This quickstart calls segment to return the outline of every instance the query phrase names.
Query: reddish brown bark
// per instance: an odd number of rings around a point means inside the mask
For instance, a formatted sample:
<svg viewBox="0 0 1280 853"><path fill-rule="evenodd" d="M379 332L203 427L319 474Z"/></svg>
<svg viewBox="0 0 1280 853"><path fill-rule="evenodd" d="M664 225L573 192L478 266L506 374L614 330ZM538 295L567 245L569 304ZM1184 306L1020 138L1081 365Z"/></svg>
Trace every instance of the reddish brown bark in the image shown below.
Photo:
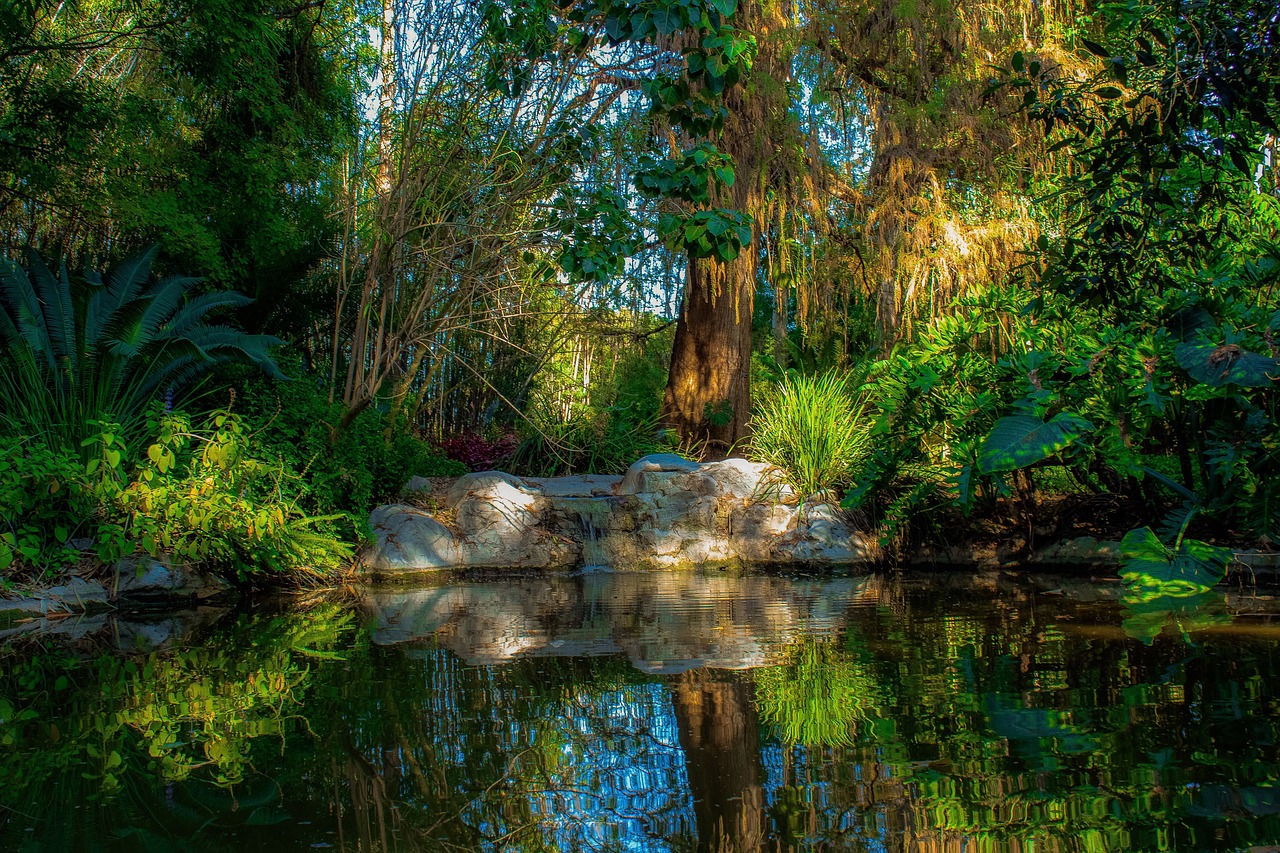
<svg viewBox="0 0 1280 853"><path fill-rule="evenodd" d="M788 0L742 0L732 22L735 27L755 34L760 49L750 78L727 92L725 102L729 112L722 135L713 142L735 161L735 180L731 189L721 191L716 204L748 214L756 221L751 240L732 263L689 258L684 300L675 335L668 384L663 403L664 422L686 442L703 444L703 457L718 457L733 452L748 435L752 311L761 250L760 222L766 215L772 163L790 144L796 128L787 111L788 99L784 83L790 78L790 53L781 35L787 27L792 10Z"/></svg>
<svg viewBox="0 0 1280 853"><path fill-rule="evenodd" d="M686 441L705 443L704 456L724 455L745 437L750 408L751 317L754 292L754 265L741 258L727 266L752 268L732 271L731 287L727 286L717 295L702 281L708 261L690 260L684 303L676 328L669 379L664 399L666 423Z"/></svg>

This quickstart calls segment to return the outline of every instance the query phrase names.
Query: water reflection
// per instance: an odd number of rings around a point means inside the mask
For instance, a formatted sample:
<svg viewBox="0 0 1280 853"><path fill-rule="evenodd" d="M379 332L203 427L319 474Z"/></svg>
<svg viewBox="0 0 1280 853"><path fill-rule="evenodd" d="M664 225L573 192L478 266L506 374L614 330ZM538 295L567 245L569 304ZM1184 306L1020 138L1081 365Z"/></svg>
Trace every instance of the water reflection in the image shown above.
<svg viewBox="0 0 1280 853"><path fill-rule="evenodd" d="M706 575L689 573L597 573L571 577L532 578L481 583L456 583L433 588L371 592L361 597L364 610L372 617L374 643L393 645L429 640L443 645L471 665L496 664L531 655L565 657L625 654L641 672L668 674L701 667L747 669L775 662L788 642L801 635L826 636L843 627L846 609L855 601L875 600L883 583L877 578L804 580L765 576Z"/></svg>
<svg viewBox="0 0 1280 853"><path fill-rule="evenodd" d="M1280 844L1280 665L1274 600L1238 594L1135 608L1116 587L1012 576L939 576L923 580L601 574L384 591L304 610L231 615L185 648L125 656L83 635L56 642L28 634L9 641L0 681L0 850L491 850L780 851L785 850L970 851L1236 850Z"/></svg>

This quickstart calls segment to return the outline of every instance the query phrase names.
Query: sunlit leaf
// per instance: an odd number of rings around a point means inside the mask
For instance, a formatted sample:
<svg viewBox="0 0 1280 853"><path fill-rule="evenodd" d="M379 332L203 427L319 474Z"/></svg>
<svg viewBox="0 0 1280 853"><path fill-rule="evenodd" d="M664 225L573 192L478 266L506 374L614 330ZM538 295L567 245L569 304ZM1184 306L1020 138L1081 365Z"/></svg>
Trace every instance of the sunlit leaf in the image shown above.
<svg viewBox="0 0 1280 853"><path fill-rule="evenodd" d="M1083 418L1069 413L1060 413L1047 422L1029 415L1006 416L997 421L983 443L978 456L978 470L984 474L1014 471L1039 462L1070 446L1083 435L1093 430L1093 425Z"/></svg>
<svg viewBox="0 0 1280 853"><path fill-rule="evenodd" d="M1222 579L1232 558L1231 550L1193 539L1183 539L1175 551L1166 546L1150 528L1145 527L1129 531L1121 542L1121 577L1133 587L1157 590L1170 594L1190 594L1212 587Z"/></svg>

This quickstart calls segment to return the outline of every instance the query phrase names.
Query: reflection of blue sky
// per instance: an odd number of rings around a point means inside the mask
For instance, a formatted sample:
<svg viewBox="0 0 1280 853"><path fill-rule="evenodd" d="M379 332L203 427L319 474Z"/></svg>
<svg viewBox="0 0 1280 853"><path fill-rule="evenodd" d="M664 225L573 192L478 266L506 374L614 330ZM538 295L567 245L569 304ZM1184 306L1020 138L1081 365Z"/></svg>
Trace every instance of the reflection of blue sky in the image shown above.
<svg viewBox="0 0 1280 853"><path fill-rule="evenodd" d="M887 767L869 768L863 762L841 761L842 750L787 745L775 740L762 743L761 757L765 773L766 812L776 812L785 788L789 785L800 790L806 806L816 818L798 846L803 850L842 849L875 852L888 851L890 834L884 804L876 805L872 787L878 778L887 778Z"/></svg>
<svg viewBox="0 0 1280 853"><path fill-rule="evenodd" d="M574 734L563 746L564 764L559 782L572 793L547 793L538 798L537 811L547 817L547 839L563 850L612 849L639 851L672 851L672 840L695 837L693 807L669 693L663 684L653 683L612 690L597 696L575 695L564 706L565 717L556 723Z"/></svg>

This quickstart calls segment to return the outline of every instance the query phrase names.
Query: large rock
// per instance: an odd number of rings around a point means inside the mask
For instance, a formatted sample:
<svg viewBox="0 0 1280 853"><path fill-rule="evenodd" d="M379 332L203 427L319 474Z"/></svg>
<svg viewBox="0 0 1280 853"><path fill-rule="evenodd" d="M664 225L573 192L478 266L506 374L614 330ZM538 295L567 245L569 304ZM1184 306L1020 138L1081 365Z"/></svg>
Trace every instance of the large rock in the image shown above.
<svg viewBox="0 0 1280 853"><path fill-rule="evenodd" d="M389 505L376 508L369 519L376 538L376 546L366 558L368 565L375 570L397 571L421 569L444 569L464 565L462 551L453 532L424 510L404 505Z"/></svg>
<svg viewBox="0 0 1280 853"><path fill-rule="evenodd" d="M568 498L589 498L613 495L624 477L616 475L578 475L572 476L541 478L526 478L522 481L528 486L540 492L549 499Z"/></svg>
<svg viewBox="0 0 1280 853"><path fill-rule="evenodd" d="M672 454L653 454L642 458L632 465L615 488L615 495L630 495L642 492L652 491L670 478L661 476L694 472L702 466L697 463Z"/></svg>
<svg viewBox="0 0 1280 853"><path fill-rule="evenodd" d="M450 528L419 508L396 506L378 508L372 520L379 540L367 563L378 572L474 566L525 568L548 568L587 564L639 569L742 563L841 563L873 560L874 548L831 506L802 506L775 468L737 458L702 464L665 453L640 458L623 477L580 477L520 479L501 472L482 472L459 478L444 494L443 511L451 520Z"/></svg>
<svg viewBox="0 0 1280 853"><path fill-rule="evenodd" d="M126 558L116 565L116 573L111 590L117 598L144 600L186 598L207 598L229 592L232 588L230 584L218 576L198 571L182 565L171 565L161 560L149 558Z"/></svg>
<svg viewBox="0 0 1280 853"><path fill-rule="evenodd" d="M377 543L365 557L366 566L378 573L470 567L554 568L572 566L578 561L581 549L577 543L544 527L541 516L548 506L545 497L519 479L500 472L478 472L459 478L446 493L445 509L453 515L449 526L425 510L407 505L389 505L376 508L370 519Z"/></svg>

